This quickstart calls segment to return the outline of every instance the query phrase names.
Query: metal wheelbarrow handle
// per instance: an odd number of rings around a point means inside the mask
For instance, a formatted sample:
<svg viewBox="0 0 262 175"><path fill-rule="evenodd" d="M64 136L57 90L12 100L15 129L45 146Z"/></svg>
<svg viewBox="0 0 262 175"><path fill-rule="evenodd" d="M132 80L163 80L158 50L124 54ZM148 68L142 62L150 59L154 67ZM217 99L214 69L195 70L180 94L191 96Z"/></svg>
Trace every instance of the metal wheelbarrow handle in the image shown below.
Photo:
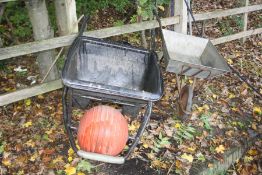
<svg viewBox="0 0 262 175"><path fill-rule="evenodd" d="M86 15L85 15L82 20L82 24L80 28L78 36L83 36L83 34L86 28L88 20L89 20L89 17Z"/></svg>
<svg viewBox="0 0 262 175"><path fill-rule="evenodd" d="M123 164L125 162L125 158L123 157L118 157L106 155L95 153L90 152L86 152L82 150L78 150L77 153L77 155L83 158L97 161L100 161L108 163L119 164Z"/></svg>

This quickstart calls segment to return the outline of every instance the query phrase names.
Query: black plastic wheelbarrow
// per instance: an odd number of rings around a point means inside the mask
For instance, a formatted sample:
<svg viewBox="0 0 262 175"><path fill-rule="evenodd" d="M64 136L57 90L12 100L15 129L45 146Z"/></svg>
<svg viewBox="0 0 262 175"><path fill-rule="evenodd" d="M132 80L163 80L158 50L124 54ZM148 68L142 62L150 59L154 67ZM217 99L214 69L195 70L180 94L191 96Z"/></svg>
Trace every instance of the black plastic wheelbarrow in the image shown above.
<svg viewBox="0 0 262 175"><path fill-rule="evenodd" d="M159 100L163 93L163 82L161 73L157 61L159 61L155 52L131 46L90 37L83 36L83 32L86 26L87 19L85 16L84 21L78 36L70 47L67 56L66 61L62 73L62 80L64 85L63 102L64 123L70 142L72 148L78 155L84 158L111 163L121 164L125 161L136 146L150 118L152 107L152 102ZM124 106L139 107L146 106L146 110L141 124L134 139L125 156L121 157L117 157L88 152L82 150L78 150L75 143L75 136L78 126L74 126L72 122L72 107L75 106L81 108L85 108L87 103L91 100L95 100L104 102L108 102L120 104Z"/></svg>

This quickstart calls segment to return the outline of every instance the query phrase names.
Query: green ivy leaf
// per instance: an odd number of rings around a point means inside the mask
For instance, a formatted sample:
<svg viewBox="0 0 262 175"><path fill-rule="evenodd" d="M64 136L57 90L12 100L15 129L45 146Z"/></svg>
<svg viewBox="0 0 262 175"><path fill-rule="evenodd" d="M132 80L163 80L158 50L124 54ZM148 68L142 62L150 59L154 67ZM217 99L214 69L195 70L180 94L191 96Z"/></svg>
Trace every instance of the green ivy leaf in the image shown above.
<svg viewBox="0 0 262 175"><path fill-rule="evenodd" d="M88 161L84 160L82 160L78 163L77 168L78 171L84 171L82 172L87 171L89 173L91 173L91 169L93 168L93 164L92 166Z"/></svg>

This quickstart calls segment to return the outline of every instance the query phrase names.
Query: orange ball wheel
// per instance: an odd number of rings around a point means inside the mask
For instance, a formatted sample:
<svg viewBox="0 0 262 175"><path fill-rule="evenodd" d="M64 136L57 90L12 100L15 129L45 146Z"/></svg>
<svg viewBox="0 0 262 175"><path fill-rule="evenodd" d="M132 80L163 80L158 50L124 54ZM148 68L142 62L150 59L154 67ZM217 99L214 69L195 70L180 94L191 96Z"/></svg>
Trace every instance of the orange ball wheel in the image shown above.
<svg viewBox="0 0 262 175"><path fill-rule="evenodd" d="M77 139L78 137L78 143L81 149L88 152L92 152L97 153L114 156L118 155L124 148L128 139L128 125L126 120L122 114L119 111L112 107L103 105L101 105L92 108L86 111L83 117L81 118L78 130Z"/></svg>

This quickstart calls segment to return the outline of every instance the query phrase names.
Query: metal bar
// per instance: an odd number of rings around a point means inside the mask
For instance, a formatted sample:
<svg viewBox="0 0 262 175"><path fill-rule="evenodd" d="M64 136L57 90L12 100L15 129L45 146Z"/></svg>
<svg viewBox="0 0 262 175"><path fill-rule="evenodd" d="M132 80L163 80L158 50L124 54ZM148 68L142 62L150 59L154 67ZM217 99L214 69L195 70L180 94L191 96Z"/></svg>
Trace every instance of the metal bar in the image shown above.
<svg viewBox="0 0 262 175"><path fill-rule="evenodd" d="M88 96L83 95L83 96L80 97L87 98L93 100L101 101L102 99L94 97Z"/></svg>
<svg viewBox="0 0 262 175"><path fill-rule="evenodd" d="M78 148L76 146L74 138L72 131L70 127L71 127L71 123L72 107L72 89L67 87L64 87L64 91L62 100L63 104L63 110L64 122L65 128L67 132L68 138L69 136L69 141L72 148L76 153L78 152Z"/></svg>
<svg viewBox="0 0 262 175"><path fill-rule="evenodd" d="M78 128L70 125L69 127L70 129L75 131L76 133L78 130Z"/></svg>
<svg viewBox="0 0 262 175"><path fill-rule="evenodd" d="M141 138L142 134L144 131L148 122L150 119L152 108L152 102L150 102L152 101L148 102L147 108L145 114L142 124L141 124L135 137L135 139L132 144L128 151L127 155L126 153L125 159L127 159L133 151L139 142L140 138Z"/></svg>
<svg viewBox="0 0 262 175"><path fill-rule="evenodd" d="M204 71L200 69L200 70L193 74L192 75L193 77L197 75L202 72Z"/></svg>
<svg viewBox="0 0 262 175"><path fill-rule="evenodd" d="M181 73L179 74L183 75L184 74L192 68L190 67L186 68L188 69L183 70L183 67ZM183 66L184 66L184 65L183 64Z"/></svg>
<svg viewBox="0 0 262 175"><path fill-rule="evenodd" d="M123 164L125 162L125 158L123 157L117 157L106 155L96 153L88 152L80 150L78 152L77 150L77 155L86 159L88 159L92 160L105 162L109 163L118 164Z"/></svg>

